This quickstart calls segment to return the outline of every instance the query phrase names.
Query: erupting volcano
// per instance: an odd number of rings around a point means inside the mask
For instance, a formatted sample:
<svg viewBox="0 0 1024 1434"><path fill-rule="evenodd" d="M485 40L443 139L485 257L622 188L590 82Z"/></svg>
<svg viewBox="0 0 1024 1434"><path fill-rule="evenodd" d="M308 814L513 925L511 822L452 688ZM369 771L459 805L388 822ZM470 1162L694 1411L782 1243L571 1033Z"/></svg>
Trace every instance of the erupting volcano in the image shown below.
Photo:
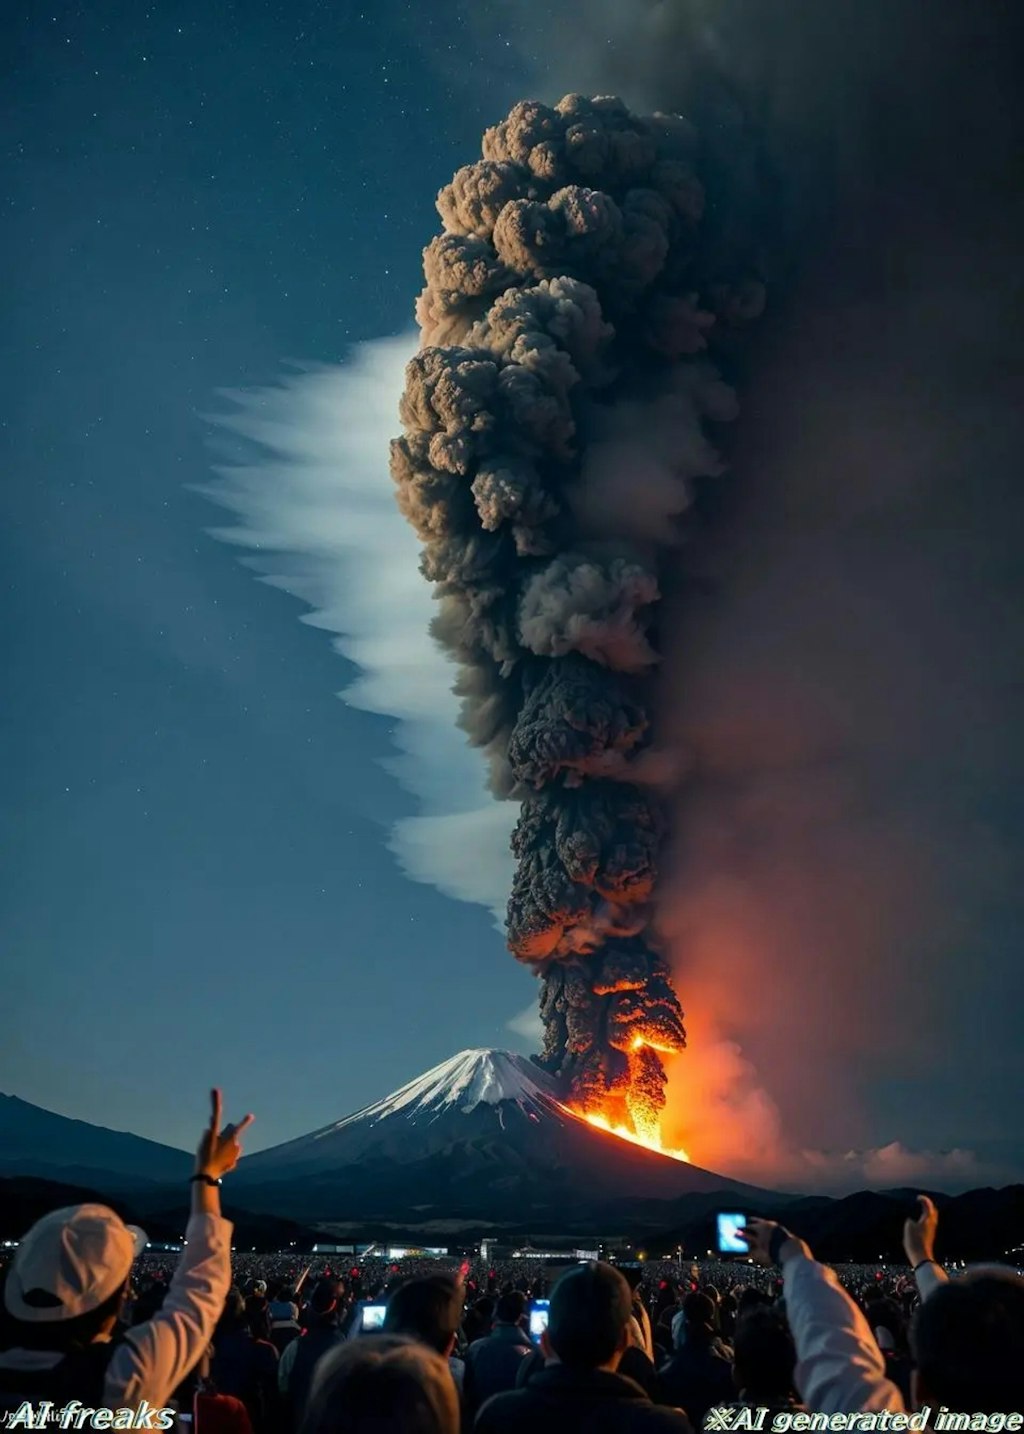
<svg viewBox="0 0 1024 1434"><path fill-rule="evenodd" d="M511 846L518 862L506 916L509 949L539 975L545 1040L538 1062L557 1079L567 1105L596 1124L657 1150L666 1079L662 1056L685 1048L684 1015L650 924L665 819L657 787L671 765L652 731L649 682L658 660L656 618L663 565L682 562L695 483L724 470L711 432L736 416L736 398L710 358L730 332L761 310L764 290L720 215L707 221L700 145L691 124L679 116L636 117L619 99L569 96L553 107L525 101L483 136L483 159L461 169L437 197L444 230L424 250L426 285L416 307L424 345L408 366L391 466L401 509L424 543L421 566L439 601L432 634L458 660L462 726L489 758L494 795L522 804Z"/></svg>
<svg viewBox="0 0 1024 1434"><path fill-rule="evenodd" d="M700 1212L739 1201L748 1209L768 1208L777 1197L684 1162L651 1152L632 1136L621 1139L577 1117L559 1100L559 1082L526 1057L503 1051L477 1049L460 1052L372 1105L288 1143L243 1158L235 1177L246 1208L283 1211L319 1220L371 1222L376 1230L391 1221L406 1237L489 1223L541 1232L606 1228L626 1219L630 1228L667 1228L686 1199Z"/></svg>
<svg viewBox="0 0 1024 1434"><path fill-rule="evenodd" d="M606 1116L599 1112L581 1110L572 1112L578 1114L590 1124L596 1128L607 1132L618 1138L654 1151L659 1154L689 1164L689 1154L684 1150L665 1147L661 1142L660 1127L656 1122L653 1133L642 1130L632 1131L621 1125L612 1125Z"/></svg>

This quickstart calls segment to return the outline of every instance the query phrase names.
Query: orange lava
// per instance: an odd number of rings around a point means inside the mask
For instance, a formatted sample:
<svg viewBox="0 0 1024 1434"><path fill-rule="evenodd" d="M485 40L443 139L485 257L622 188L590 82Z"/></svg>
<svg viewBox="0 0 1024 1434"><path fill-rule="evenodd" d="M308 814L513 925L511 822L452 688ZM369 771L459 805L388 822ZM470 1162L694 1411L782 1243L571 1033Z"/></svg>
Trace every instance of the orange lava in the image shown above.
<svg viewBox="0 0 1024 1434"><path fill-rule="evenodd" d="M621 1124L613 1125L603 1114L566 1107L575 1115L593 1126L628 1142L669 1158L689 1163L689 1156L685 1150L667 1148L661 1144L660 1133L656 1131L651 1135L644 1135L631 1131Z"/></svg>

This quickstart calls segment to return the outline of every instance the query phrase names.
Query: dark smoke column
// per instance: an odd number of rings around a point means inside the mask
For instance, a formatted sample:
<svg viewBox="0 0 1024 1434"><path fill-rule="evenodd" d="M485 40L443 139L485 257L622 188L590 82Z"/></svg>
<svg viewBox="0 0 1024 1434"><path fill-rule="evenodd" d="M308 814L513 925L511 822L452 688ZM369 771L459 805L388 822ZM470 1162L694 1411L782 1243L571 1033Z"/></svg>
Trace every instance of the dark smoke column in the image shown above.
<svg viewBox="0 0 1024 1434"><path fill-rule="evenodd" d="M391 465L401 508L424 542L422 570L440 601L432 632L458 660L463 727L490 758L494 793L522 802L512 844L518 864L508 908L508 947L542 976L543 1065L563 1076L571 1103L656 1140L666 1081L660 1055L685 1047L681 1006L648 930L664 819L652 780L660 767L647 712L661 569L684 561L683 537L694 480L716 477L723 467L707 428L735 417L735 399L708 359L711 340L760 310L761 288L724 260L725 241L709 236L697 138L680 117L637 118L618 99L572 96L553 107L523 102L483 137L483 160L461 169L437 198L444 230L423 253L427 284L416 306L424 345L410 365L400 412L405 434L392 443Z"/></svg>

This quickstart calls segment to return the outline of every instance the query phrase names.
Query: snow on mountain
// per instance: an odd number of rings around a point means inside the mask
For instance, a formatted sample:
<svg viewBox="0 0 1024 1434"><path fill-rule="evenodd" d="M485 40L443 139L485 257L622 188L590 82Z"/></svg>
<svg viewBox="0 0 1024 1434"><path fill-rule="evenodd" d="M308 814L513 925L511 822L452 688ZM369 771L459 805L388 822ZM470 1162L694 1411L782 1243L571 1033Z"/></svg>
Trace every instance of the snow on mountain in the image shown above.
<svg viewBox="0 0 1024 1434"><path fill-rule="evenodd" d="M554 1082L542 1069L517 1054L500 1050L468 1049L432 1068L383 1099L311 1133L247 1158L241 1168L245 1176L273 1165L302 1170L364 1157L371 1149L380 1154L390 1153L393 1140L400 1140L406 1157L419 1148L435 1149L441 1132L434 1128L455 1121L449 1129L462 1136L508 1131L508 1121L523 1118L538 1124L541 1120L577 1121L558 1104Z"/></svg>
<svg viewBox="0 0 1024 1434"><path fill-rule="evenodd" d="M688 1195L737 1194L742 1187L724 1177L625 1142L584 1122L560 1103L553 1080L531 1061L510 1052L477 1049L464 1051L414 1079L384 1099L306 1136L244 1158L234 1177L242 1204L299 1217L329 1221L445 1218L560 1221L610 1217L611 1212L642 1202L674 1201Z"/></svg>
<svg viewBox="0 0 1024 1434"><path fill-rule="evenodd" d="M556 1099L554 1082L541 1068L511 1052L483 1049L474 1049L461 1052L411 1081L388 1097L308 1137L315 1140L359 1121L375 1122L400 1113L410 1120L434 1120L452 1109L468 1114L481 1104L493 1106L506 1101L515 1102L524 1112L531 1110L538 1114L550 1114L550 1102Z"/></svg>

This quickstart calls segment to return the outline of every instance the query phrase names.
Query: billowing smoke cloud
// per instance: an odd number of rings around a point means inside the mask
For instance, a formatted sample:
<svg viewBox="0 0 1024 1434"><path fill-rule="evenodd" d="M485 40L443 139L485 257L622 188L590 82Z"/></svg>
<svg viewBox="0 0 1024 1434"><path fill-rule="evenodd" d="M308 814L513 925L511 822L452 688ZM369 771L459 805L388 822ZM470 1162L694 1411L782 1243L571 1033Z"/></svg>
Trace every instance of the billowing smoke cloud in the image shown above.
<svg viewBox="0 0 1024 1434"><path fill-rule="evenodd" d="M646 1135L656 1135L664 1097L663 1055L684 1048L682 1013L650 924L665 817L649 778L660 762L650 723L650 682L659 659L655 618L666 561L678 558L697 482L717 478L724 468L710 429L735 417L735 398L713 363L719 337L759 313L764 295L749 260L715 223L706 225L701 149L691 125L680 116L635 117L620 100L570 95L553 107L525 101L483 136L483 159L462 169L437 199L445 230L424 251L426 287L416 307L424 345L409 365L391 466L401 508L423 542L422 569L440 603L432 632L458 661L462 727L490 759L494 792L522 804L511 845L517 862L506 921L511 952L542 976L543 1063L564 1077L574 1102Z"/></svg>
<svg viewBox="0 0 1024 1434"><path fill-rule="evenodd" d="M1014 172L1024 145L1021 7L898 0L653 0L626 8L594 0L558 16L536 50L559 56L557 84L609 86L660 107L683 106L707 134L751 140L750 186L735 189L765 242L772 303L745 351L727 500L709 518L683 582L662 576L660 689L651 711L660 742L681 750L684 776L670 810L673 838L660 883L659 928L687 1005L688 1051L670 1062L670 1132L704 1164L796 1185L931 1178L943 1183L1020 1176L1024 1150L1008 1145L1024 1068L1014 1025L1024 997L1021 962L1022 580L1024 405L1019 256L1024 249L1024 199Z"/></svg>

